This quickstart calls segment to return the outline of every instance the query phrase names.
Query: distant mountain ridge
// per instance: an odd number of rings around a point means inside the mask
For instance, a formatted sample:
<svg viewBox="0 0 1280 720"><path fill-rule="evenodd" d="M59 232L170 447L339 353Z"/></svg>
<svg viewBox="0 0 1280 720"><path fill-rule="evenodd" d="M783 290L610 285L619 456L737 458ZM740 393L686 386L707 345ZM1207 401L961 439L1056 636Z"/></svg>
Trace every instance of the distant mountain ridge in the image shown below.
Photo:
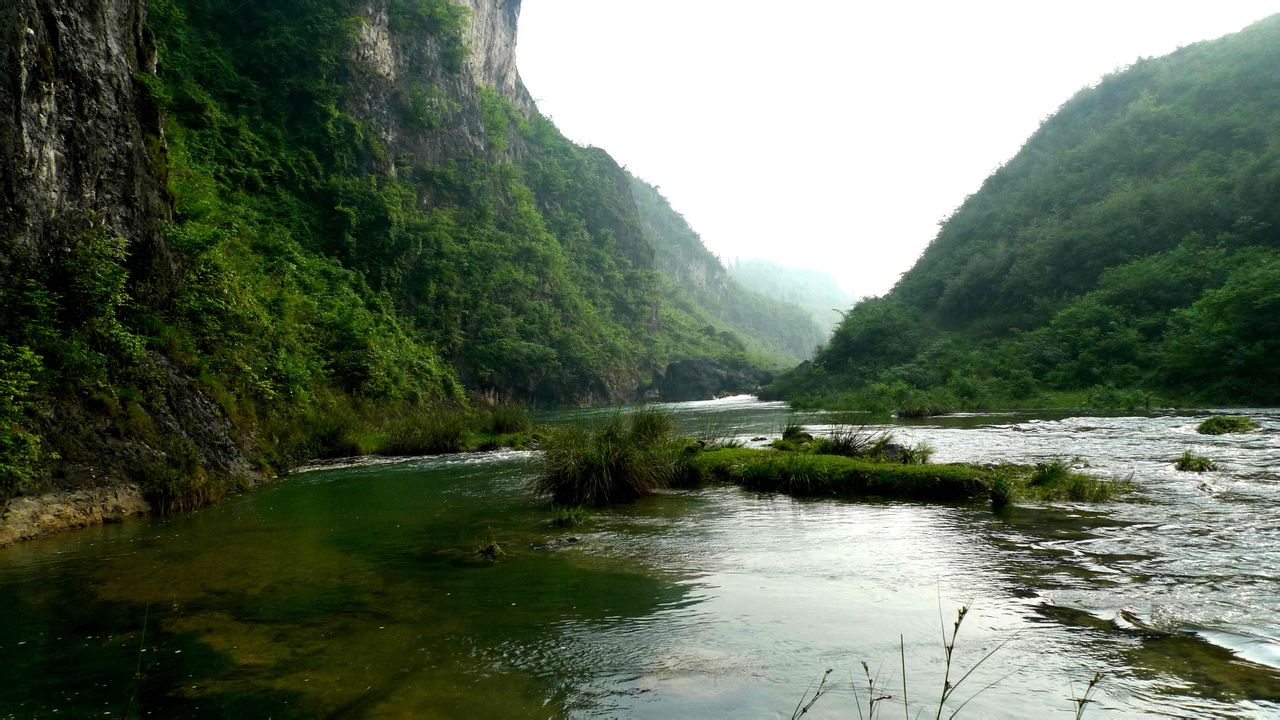
<svg viewBox="0 0 1280 720"><path fill-rule="evenodd" d="M787 266L761 259L747 259L731 263L728 267L730 277L746 288L769 297L796 305L810 312L818 324L828 333L840 322L846 311L855 303L855 298L841 289L832 276L817 270Z"/></svg>

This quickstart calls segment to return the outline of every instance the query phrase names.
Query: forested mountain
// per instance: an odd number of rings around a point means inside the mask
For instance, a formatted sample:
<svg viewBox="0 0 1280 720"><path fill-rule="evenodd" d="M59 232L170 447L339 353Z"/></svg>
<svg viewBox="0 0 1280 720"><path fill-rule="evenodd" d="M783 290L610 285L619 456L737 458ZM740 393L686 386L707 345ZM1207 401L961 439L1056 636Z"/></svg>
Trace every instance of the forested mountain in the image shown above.
<svg viewBox="0 0 1280 720"><path fill-rule="evenodd" d="M1278 15L1220 40L1193 45L1163 58L1141 61L1073 97L1029 139L1018 155L997 171L946 222L918 262L885 297L859 303L815 361L778 382L771 392L812 402L885 407L931 399L942 405L977 406L1033 399L1049 391L1088 391L1096 402L1130 404L1151 395L1175 402L1276 404L1280 398L1280 194L1280 19Z"/></svg>
<svg viewBox="0 0 1280 720"><path fill-rule="evenodd" d="M786 266L760 259L749 259L731 263L728 267L729 276L741 286L759 294L799 306L809 312L827 334L839 323L845 313L854 303L855 299L841 289L830 275L816 270Z"/></svg>
<svg viewBox="0 0 1280 720"><path fill-rule="evenodd" d="M654 237L633 199L633 180L602 150L574 145L537 111L515 72L514 45L520 0L100 0L17 0L0 10L5 86L0 91L0 271L0 497L45 486L148 476L215 485L317 452L343 451L357 441L333 420L462 406L477 397L541 404L632 400L676 361L713 361L738 369L788 357L787 338L743 338L759 326L716 318L679 289L679 262L655 262ZM647 196L645 219L666 210ZM762 312L792 312L756 298Z"/></svg>

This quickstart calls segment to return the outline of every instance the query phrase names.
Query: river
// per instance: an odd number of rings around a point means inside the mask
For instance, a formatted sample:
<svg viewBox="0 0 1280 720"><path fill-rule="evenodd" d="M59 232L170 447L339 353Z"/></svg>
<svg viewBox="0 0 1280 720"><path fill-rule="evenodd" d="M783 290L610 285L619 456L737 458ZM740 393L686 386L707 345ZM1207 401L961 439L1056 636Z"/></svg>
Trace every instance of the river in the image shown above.
<svg viewBox="0 0 1280 720"><path fill-rule="evenodd" d="M868 712L864 660L883 695L880 718L903 716L903 666L909 716L934 717L944 678L943 631L963 604L972 608L959 630L951 681L993 653L952 695L961 718L1070 718L1089 678L1104 674L1084 718L1195 717L1280 718L1280 410L1248 410L1262 431L1217 437L1195 435L1196 414L1099 417L1036 413L955 416L892 425L899 438L931 444L935 462L1037 461L1066 457L1108 477L1131 477L1136 492L1112 504L1027 504L996 515L986 506L800 500L721 486L671 492L597 513L586 526L562 529L549 524L549 506L526 491L537 455L512 451L391 461L371 459L315 466L197 513L71 532L0 550L0 717L484 717L786 718L827 667L831 689L805 717L849 717ZM669 406L684 431L774 438L790 418L816 433L833 423L869 423L867 415L790 413L784 405L741 398ZM1175 472L1171 460L1187 449L1218 459L1222 470L1203 474ZM552 414L549 421L592 420L611 410ZM506 553L493 561L474 552L494 541Z"/></svg>

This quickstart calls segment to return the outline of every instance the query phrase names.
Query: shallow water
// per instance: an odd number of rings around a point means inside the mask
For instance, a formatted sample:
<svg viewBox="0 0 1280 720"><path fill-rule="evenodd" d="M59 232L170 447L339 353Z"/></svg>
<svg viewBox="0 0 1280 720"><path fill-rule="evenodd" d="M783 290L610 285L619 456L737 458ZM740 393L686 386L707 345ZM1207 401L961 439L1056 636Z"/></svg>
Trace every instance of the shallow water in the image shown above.
<svg viewBox="0 0 1280 720"><path fill-rule="evenodd" d="M195 514L68 533L0 551L0 717L180 716L185 717L788 717L804 690L829 666L836 689L813 706L810 717L853 717L867 686L850 684L865 659L889 699L886 718L901 712L903 659L911 708L936 708L943 675L940 617L949 626L960 604L973 604L956 644L959 672L999 648L956 692L952 708L986 686L959 717L1073 717L1072 697L1096 671L1106 675L1085 717L1280 717L1280 413L1259 409L1260 433L1212 438L1195 435L1193 416L1079 417L1037 415L961 416L896 426L899 436L932 444L936 461L1032 461L1077 455L1099 474L1132 477L1138 493L1116 504L1023 506L998 517L987 508L904 503L804 501L723 487L674 492L601 513L586 528L551 528L547 506L524 491L536 458L518 452L320 466ZM866 422L865 415L789 414L781 404L737 398L672 406L684 431L774 437L790 416L819 432L833 422ZM1201 475L1174 472L1170 461L1186 448L1222 461L1224 470ZM476 556L474 550L496 540L506 551L496 562ZM610 411L557 414L556 421L605 417Z"/></svg>

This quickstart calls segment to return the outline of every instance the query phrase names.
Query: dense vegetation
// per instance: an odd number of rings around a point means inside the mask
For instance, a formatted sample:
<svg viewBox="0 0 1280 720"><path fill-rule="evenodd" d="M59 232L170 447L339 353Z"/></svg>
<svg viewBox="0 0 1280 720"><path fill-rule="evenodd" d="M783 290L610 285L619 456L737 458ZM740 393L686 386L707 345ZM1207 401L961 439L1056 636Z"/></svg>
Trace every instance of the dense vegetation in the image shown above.
<svg viewBox="0 0 1280 720"><path fill-rule="evenodd" d="M761 361L737 333L755 326L715 323L656 266L625 174L604 152L568 142L547 119L466 75L465 8L443 0L391 0L388 23L403 71L392 80L358 57L362 34L374 22L354 0L151 0L147 17L159 57L158 74L136 76L163 123L163 135L148 138L148 150L175 206L160 257L143 257L90 216L62 241L68 249L0 284L0 498L47 484L51 460L94 465L103 453L68 439L66 431L85 413L123 447L142 448L145 480L169 495L177 478L204 474L203 440L171 419L175 377L187 377L232 420L234 438L263 464L285 467L303 457L367 449L457 447L468 428L485 424L484 416L467 419L435 441L413 427L439 426L446 412L464 411L478 397L541 404L624 399L673 359L708 358L742 366Z"/></svg>
<svg viewBox="0 0 1280 720"><path fill-rule="evenodd" d="M946 221L915 267L884 297L859 302L814 361L778 382L771 392L803 402L891 409L906 404L964 407L1071 402L1130 407L1155 401L1276 404L1280 397L1280 275L1280 113L1280 17L1273 17L1230 37L1189 47L1163 58L1143 60L1073 97L1000 169Z"/></svg>

